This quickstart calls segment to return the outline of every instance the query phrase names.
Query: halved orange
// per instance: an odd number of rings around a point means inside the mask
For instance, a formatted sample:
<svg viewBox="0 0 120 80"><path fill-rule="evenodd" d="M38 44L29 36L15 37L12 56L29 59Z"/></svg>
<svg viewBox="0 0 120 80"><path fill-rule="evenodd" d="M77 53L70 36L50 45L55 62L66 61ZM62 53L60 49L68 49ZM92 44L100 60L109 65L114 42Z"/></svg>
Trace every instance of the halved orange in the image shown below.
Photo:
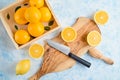
<svg viewBox="0 0 120 80"><path fill-rule="evenodd" d="M77 32L71 27L66 27L66 28L62 30L61 35L62 39L66 42L71 42L75 40L77 35Z"/></svg>
<svg viewBox="0 0 120 80"><path fill-rule="evenodd" d="M32 44L34 45L30 46L29 51L29 55L33 58L37 59L43 56L44 52L44 47L42 45L38 44Z"/></svg>
<svg viewBox="0 0 120 80"><path fill-rule="evenodd" d="M97 24L103 25L107 23L109 18L108 13L106 11L100 10L102 11L97 11L94 16L94 19Z"/></svg>
<svg viewBox="0 0 120 80"><path fill-rule="evenodd" d="M88 33L87 37L87 41L90 46L96 46L100 43L102 38L101 39L101 34L97 31L90 31L92 32Z"/></svg>

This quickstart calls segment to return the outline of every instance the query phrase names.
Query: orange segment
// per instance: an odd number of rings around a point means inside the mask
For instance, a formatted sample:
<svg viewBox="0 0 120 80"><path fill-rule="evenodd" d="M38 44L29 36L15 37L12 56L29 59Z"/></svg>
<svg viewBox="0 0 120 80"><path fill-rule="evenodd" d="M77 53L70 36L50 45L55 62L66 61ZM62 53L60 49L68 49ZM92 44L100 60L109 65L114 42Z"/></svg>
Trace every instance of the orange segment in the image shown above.
<svg viewBox="0 0 120 80"><path fill-rule="evenodd" d="M38 44L33 44L35 45L30 46L29 50L29 54L32 58L36 58L37 59L43 56L44 52L44 49L42 45Z"/></svg>
<svg viewBox="0 0 120 80"><path fill-rule="evenodd" d="M109 19L108 13L104 11L99 11L95 13L94 18L95 22L98 24L103 25L107 23L108 21L108 17Z"/></svg>
<svg viewBox="0 0 120 80"><path fill-rule="evenodd" d="M97 31L91 31L87 36L87 41L90 46L97 46L101 41L101 36L99 32Z"/></svg>
<svg viewBox="0 0 120 80"><path fill-rule="evenodd" d="M76 31L71 27L69 27L65 28L61 33L61 36L64 41L67 42L71 42L75 40L77 35Z"/></svg>

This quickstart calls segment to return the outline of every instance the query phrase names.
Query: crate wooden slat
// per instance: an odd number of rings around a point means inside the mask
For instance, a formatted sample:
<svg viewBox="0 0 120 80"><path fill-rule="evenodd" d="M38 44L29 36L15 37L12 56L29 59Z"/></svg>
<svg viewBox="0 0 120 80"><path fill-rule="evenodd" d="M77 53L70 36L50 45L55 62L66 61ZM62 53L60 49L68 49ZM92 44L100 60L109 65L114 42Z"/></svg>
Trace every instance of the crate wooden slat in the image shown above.
<svg viewBox="0 0 120 80"><path fill-rule="evenodd" d="M1 10L0 9L0 14L1 20L10 38L17 49L23 48L24 47L28 45L37 40L38 40L44 36L55 31L60 28L60 25L54 13L53 12L53 11L48 1L49 0L45 0L45 4L49 9L50 10L54 20L54 24L51 26L51 30L49 31L47 31L42 35L36 38L34 38L27 43L22 45L17 44L14 39L14 33L17 31L14 26L16 25L21 29L26 29L27 25L19 25L15 22L13 17L15 12L16 7L20 6L25 7L27 7L23 5L26 3L28 3L28 0L19 0L15 2ZM8 21L7 17L8 13L10 15L10 19Z"/></svg>

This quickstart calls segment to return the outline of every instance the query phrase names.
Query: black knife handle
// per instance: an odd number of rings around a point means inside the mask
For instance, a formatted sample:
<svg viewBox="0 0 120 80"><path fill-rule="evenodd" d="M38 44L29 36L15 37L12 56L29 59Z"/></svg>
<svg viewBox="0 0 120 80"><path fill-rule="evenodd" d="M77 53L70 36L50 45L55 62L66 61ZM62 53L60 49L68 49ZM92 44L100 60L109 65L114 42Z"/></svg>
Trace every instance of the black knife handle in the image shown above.
<svg viewBox="0 0 120 80"><path fill-rule="evenodd" d="M70 57L75 60L89 68L91 65L91 63L77 56L72 53L69 53L69 57Z"/></svg>

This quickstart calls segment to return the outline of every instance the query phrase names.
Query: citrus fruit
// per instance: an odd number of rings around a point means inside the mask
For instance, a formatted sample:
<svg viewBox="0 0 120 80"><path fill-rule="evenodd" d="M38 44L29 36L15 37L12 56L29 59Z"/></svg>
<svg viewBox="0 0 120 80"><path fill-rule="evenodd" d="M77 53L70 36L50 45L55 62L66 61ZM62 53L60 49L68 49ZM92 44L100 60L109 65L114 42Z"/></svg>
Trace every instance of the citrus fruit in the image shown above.
<svg viewBox="0 0 120 80"><path fill-rule="evenodd" d="M103 11L99 11L95 13L94 18L95 22L98 24L103 25L107 23L109 17L107 12Z"/></svg>
<svg viewBox="0 0 120 80"><path fill-rule="evenodd" d="M43 24L39 22L40 23L30 23L28 26L28 31L33 37L37 37L43 34L44 32L44 28Z"/></svg>
<svg viewBox="0 0 120 80"><path fill-rule="evenodd" d="M15 12L14 17L14 19L17 24L26 24L28 21L25 19L24 14L27 8L24 7L19 9Z"/></svg>
<svg viewBox="0 0 120 80"><path fill-rule="evenodd" d="M30 65L31 67L30 63L30 60L28 59L24 59L26 60L21 60L16 66L16 75L22 75L26 73L30 70Z"/></svg>
<svg viewBox="0 0 120 80"><path fill-rule="evenodd" d="M25 44L26 43L30 40L30 36L26 30L18 30L15 34L15 41L19 44Z"/></svg>
<svg viewBox="0 0 120 80"><path fill-rule="evenodd" d="M33 58L37 59L43 56L44 52L44 49L42 45L38 44L32 44L34 45L30 46L29 51L29 55Z"/></svg>
<svg viewBox="0 0 120 80"><path fill-rule="evenodd" d="M25 15L26 20L27 20L32 23L36 23L40 21L41 17L41 13L40 13L39 9L38 9L35 7L30 7L26 9L25 13L24 17Z"/></svg>
<svg viewBox="0 0 120 80"><path fill-rule="evenodd" d="M90 31L92 32L88 33L87 37L87 41L90 46L97 46L101 41L101 34L97 31Z"/></svg>
<svg viewBox="0 0 120 80"><path fill-rule="evenodd" d="M29 0L30 5L38 8L42 7L44 4L44 0Z"/></svg>
<svg viewBox="0 0 120 80"><path fill-rule="evenodd" d="M42 7L41 9L40 7L41 17L41 21L46 22L48 22L51 18L52 17L51 13L47 7Z"/></svg>
<svg viewBox="0 0 120 80"><path fill-rule="evenodd" d="M68 27L62 30L61 35L62 39L66 42L71 42L75 40L77 35L77 33L72 27Z"/></svg>

